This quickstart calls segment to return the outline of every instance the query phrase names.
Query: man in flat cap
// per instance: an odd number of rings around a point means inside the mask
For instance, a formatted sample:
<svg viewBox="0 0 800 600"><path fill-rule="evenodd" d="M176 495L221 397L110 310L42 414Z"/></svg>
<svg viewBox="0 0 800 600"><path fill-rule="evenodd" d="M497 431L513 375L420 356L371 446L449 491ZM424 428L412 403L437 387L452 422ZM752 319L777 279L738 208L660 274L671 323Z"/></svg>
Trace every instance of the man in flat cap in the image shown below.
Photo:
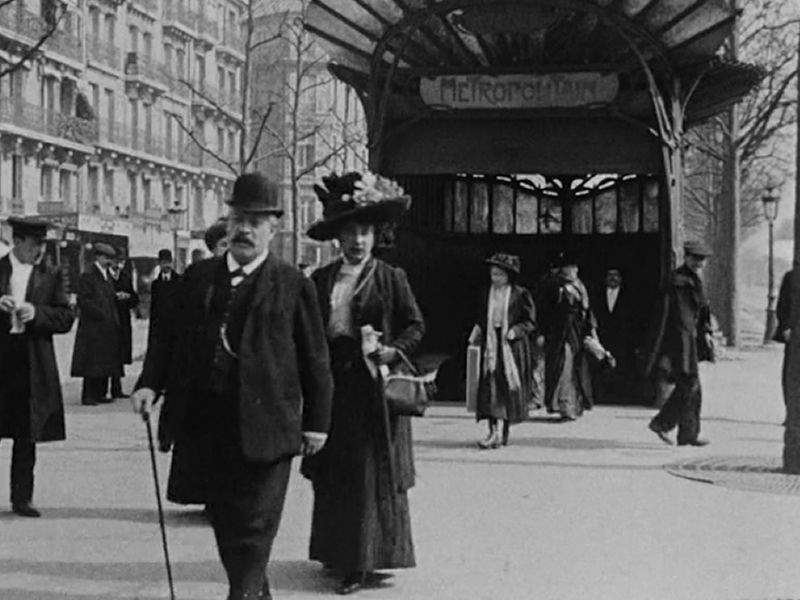
<svg viewBox="0 0 800 600"><path fill-rule="evenodd" d="M265 571L281 515L293 455L314 455L324 444L330 421L332 383L326 337L314 286L298 270L275 257L269 250L281 213L277 186L258 174L244 174L235 181L228 222L229 249L225 255L191 265L183 275L175 316L169 327L158 327L148 349L133 401L135 411L148 414L158 393L166 391L161 419L166 421L166 436L175 443L170 485L175 490L176 457L180 446L185 460L181 470L181 494L206 504L229 585L228 600L271 598Z"/></svg>
<svg viewBox="0 0 800 600"><path fill-rule="evenodd" d="M8 221L12 228L13 249L0 260L0 438L13 438L11 470L11 502L14 513L26 517L37 517L41 515L32 503L37 442L65 440L65 429L63 399L52 338L54 334L69 332L74 320L74 315L68 304L61 274L56 268L48 267L42 260L48 223L40 219L10 217Z"/></svg>
<svg viewBox="0 0 800 600"><path fill-rule="evenodd" d="M646 364L646 372L648 376L657 367L661 376L675 385L673 391L657 415L651 421L648 428L667 444L674 444L668 433L677 426L677 445L705 446L709 442L699 437L700 427L700 413L702 397L698 365L699 361L714 361L710 309L704 293L701 277L707 257L711 255L709 248L700 242L687 242L684 247L684 264L671 273L662 298L653 345Z"/></svg>
<svg viewBox="0 0 800 600"><path fill-rule="evenodd" d="M116 251L110 245L101 242L94 244L93 249L95 260L88 270L80 275L77 288L79 320L72 360L71 374L75 377L83 377L82 404L90 406L114 401L105 395L111 378L122 377L121 326L115 287L110 270L116 261Z"/></svg>

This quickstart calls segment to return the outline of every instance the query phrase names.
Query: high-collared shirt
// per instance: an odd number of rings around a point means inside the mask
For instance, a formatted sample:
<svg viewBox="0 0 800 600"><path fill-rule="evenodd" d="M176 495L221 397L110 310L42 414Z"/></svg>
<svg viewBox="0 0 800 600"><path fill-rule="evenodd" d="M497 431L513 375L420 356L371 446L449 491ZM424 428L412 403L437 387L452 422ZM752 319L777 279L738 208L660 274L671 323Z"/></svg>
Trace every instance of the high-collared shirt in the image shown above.
<svg viewBox="0 0 800 600"><path fill-rule="evenodd" d="M11 277L9 282L10 286L10 294L14 300L16 306L23 304L26 300L27 289L34 265L23 263L18 259L12 250L9 254L12 267ZM25 330L25 325L14 317L12 320L12 327L9 333L16 334L22 334Z"/></svg>
<svg viewBox="0 0 800 600"><path fill-rule="evenodd" d="M10 293L17 306L25 302L27 289L34 265L21 263L12 250L9 254L12 267L12 271L10 281Z"/></svg>
<svg viewBox="0 0 800 600"><path fill-rule="evenodd" d="M234 258L230 252L226 253L226 262L229 273L233 274L235 272L239 270L244 273L241 275L232 276L231 283L232 287L238 286L244 279L244 278L252 273L262 265L269 255L269 250L268 248L252 261L246 265L240 265Z"/></svg>
<svg viewBox="0 0 800 600"><path fill-rule="evenodd" d="M331 310L329 322L328 332L331 338L341 335L350 336L355 335L352 319L351 303L356 290L358 281L369 257L367 257L359 263L353 264L344 261L338 272L331 292L330 305Z"/></svg>
<svg viewBox="0 0 800 600"><path fill-rule="evenodd" d="M607 305L609 312L613 312L618 299L620 288L618 287L614 288L608 287L606 289L606 295Z"/></svg>
<svg viewBox="0 0 800 600"><path fill-rule="evenodd" d="M99 262L95 262L95 264L96 268L100 271L106 281L110 280L109 279L109 274L107 270L108 269L103 268Z"/></svg>

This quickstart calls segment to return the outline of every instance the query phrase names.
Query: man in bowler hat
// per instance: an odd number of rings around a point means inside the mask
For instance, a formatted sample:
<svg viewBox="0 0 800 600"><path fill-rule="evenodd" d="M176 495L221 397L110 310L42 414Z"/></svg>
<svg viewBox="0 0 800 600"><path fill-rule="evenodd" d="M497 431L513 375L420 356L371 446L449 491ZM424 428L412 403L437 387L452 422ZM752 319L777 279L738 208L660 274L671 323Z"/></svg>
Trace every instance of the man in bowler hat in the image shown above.
<svg viewBox="0 0 800 600"><path fill-rule="evenodd" d="M330 420L332 385L326 337L314 286L297 269L280 261L268 250L280 217L277 186L258 174L242 174L234 184L228 228L230 244L227 254L191 265L183 275L173 320L167 326L158 328L149 346L133 401L135 411L149 413L158 393L166 392L161 416L169 439L195 452L182 468L182 484L195 494L195 500L206 503L220 556L229 581L229 600L271 598L265 570L282 511L293 455L314 455L325 443Z"/></svg>
<svg viewBox="0 0 800 600"><path fill-rule="evenodd" d="M105 243L100 242L93 245L95 260L89 269L80 275L77 288L79 319L72 360L71 373L73 377L83 377L82 404L90 406L114 401L105 395L111 379L122 377L123 363L121 340L122 332L115 288L111 269L117 260L115 248Z"/></svg>
<svg viewBox="0 0 800 600"><path fill-rule="evenodd" d="M701 242L687 242L684 247L684 264L671 273L663 294L656 326L655 337L645 366L648 375L657 367L661 372L661 376L674 383L673 391L657 415L651 421L648 428L667 444L674 444L668 433L677 426L677 445L706 446L708 441L699 437L702 394L700 384L698 362L714 360L710 311L704 292L701 276L707 257L711 255L710 249Z"/></svg>
<svg viewBox="0 0 800 600"><path fill-rule="evenodd" d="M64 410L60 382L52 338L54 334L67 333L75 320L63 287L64 280L57 268L47 266L42 260L48 222L38 218L9 217L8 221L12 229L13 249L0 260L0 438L13 438L11 465L11 502L14 513L26 517L39 517L40 513L32 503L37 442L65 440Z"/></svg>
<svg viewBox="0 0 800 600"><path fill-rule="evenodd" d="M158 275L153 281L151 285L150 312L150 319L148 335L148 342L161 324L169 322L174 307L177 294L180 287L180 277L174 269L172 252L168 249L160 249L157 256L159 269Z"/></svg>

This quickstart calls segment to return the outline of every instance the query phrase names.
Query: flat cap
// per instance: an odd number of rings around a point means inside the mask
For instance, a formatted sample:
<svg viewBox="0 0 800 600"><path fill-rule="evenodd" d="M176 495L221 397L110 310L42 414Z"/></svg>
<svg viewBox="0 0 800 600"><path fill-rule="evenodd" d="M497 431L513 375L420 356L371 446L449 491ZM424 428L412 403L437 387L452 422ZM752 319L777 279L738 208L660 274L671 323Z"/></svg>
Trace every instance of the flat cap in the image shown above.
<svg viewBox="0 0 800 600"><path fill-rule="evenodd" d="M713 255L713 252L708 245L701 241L696 240L694 241L687 241L684 245L684 254L702 257L708 257Z"/></svg>
<svg viewBox="0 0 800 600"><path fill-rule="evenodd" d="M106 243L102 242L97 243L93 244L93 248L96 255L102 255L111 258L116 258L117 254L116 250L110 245Z"/></svg>
<svg viewBox="0 0 800 600"><path fill-rule="evenodd" d="M11 216L6 220L12 229L12 235L24 237L28 236L33 237L42 238L46 237L47 230L53 226L47 219L37 216Z"/></svg>

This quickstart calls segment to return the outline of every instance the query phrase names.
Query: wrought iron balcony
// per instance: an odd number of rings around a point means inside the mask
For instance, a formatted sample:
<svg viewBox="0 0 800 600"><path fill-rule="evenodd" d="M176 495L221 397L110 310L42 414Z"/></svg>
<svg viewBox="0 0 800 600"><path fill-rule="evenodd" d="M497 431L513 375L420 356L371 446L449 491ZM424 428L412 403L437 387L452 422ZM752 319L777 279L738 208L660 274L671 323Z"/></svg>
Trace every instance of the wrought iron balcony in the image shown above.
<svg viewBox="0 0 800 600"><path fill-rule="evenodd" d="M169 89L170 81L164 66L148 56L138 52L128 52L126 57L125 70L125 75L127 80L137 80L143 83L148 83L154 87L164 90Z"/></svg>
<svg viewBox="0 0 800 600"><path fill-rule="evenodd" d="M216 41L218 37L218 24L211 18L202 13L197 13L196 18L196 31L202 36L213 41Z"/></svg>
<svg viewBox="0 0 800 600"><path fill-rule="evenodd" d="M244 56L245 49L244 46L244 40L239 28L228 25L224 27L220 46L217 48L220 50L229 50L236 56L240 58Z"/></svg>
<svg viewBox="0 0 800 600"><path fill-rule="evenodd" d="M90 58L99 62L113 69L119 69L121 54L119 48L112 44L95 36L88 36L87 39L89 54Z"/></svg>
<svg viewBox="0 0 800 600"><path fill-rule="evenodd" d="M154 15L157 15L158 11L158 4L157 0L134 0L131 2L139 8L139 9Z"/></svg>
<svg viewBox="0 0 800 600"><path fill-rule="evenodd" d="M52 30L52 26L47 23L43 18L23 7L20 3L13 2L0 8L0 29L8 30L29 41L32 45L38 43L41 39L49 34L43 46L43 49L58 53L75 61L81 61L83 57L83 47L81 39L69 32L58 29Z"/></svg>
<svg viewBox="0 0 800 600"><path fill-rule="evenodd" d="M63 114L54 110L50 110L18 98L0 97L0 128L4 122L39 134L43 134L87 145L93 144L98 138L98 130L96 121L84 119L75 116Z"/></svg>
<svg viewBox="0 0 800 600"><path fill-rule="evenodd" d="M130 128L122 122L110 121L106 119L101 119L99 129L99 139L100 143L107 143L125 147L131 147L132 143L132 138Z"/></svg>
<svg viewBox="0 0 800 600"><path fill-rule="evenodd" d="M198 14L188 9L183 2L178 2L177 4L165 3L164 10L164 26L179 26L191 33L196 31L198 18Z"/></svg>
<svg viewBox="0 0 800 600"><path fill-rule="evenodd" d="M0 197L0 214L5 215L21 215L25 214L25 204L23 199L18 197Z"/></svg>

